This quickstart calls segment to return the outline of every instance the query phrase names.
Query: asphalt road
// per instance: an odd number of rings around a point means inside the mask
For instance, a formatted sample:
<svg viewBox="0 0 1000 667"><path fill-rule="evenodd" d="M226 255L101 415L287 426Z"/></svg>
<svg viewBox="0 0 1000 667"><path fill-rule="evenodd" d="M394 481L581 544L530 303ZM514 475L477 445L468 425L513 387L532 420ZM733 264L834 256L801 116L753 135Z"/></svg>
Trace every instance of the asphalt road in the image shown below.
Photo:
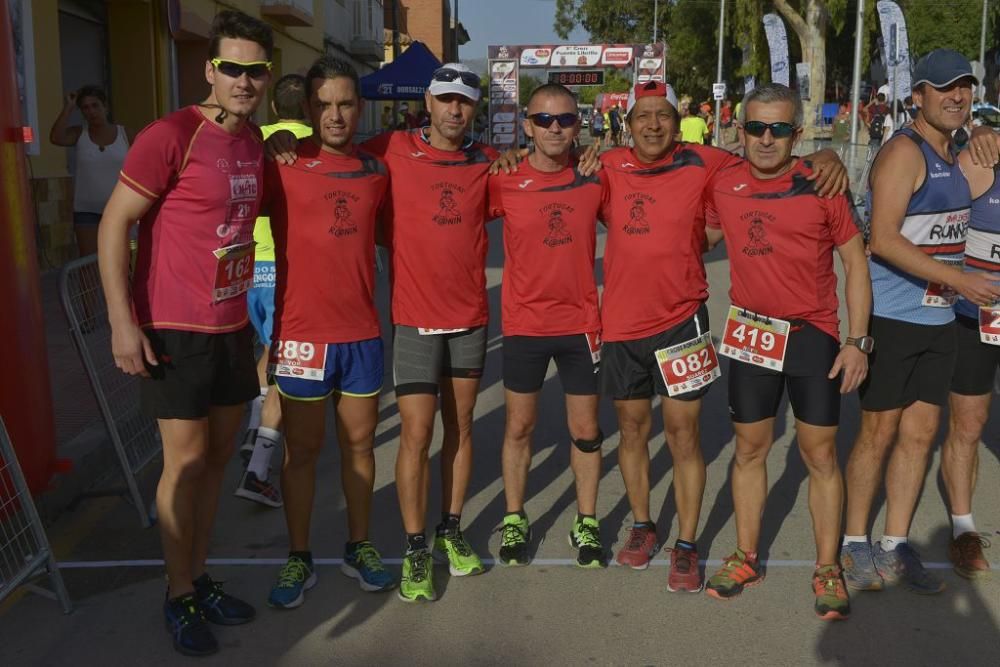
<svg viewBox="0 0 1000 667"><path fill-rule="evenodd" d="M949 529L935 454L910 537L949 584L946 593L926 598L899 589L856 595L850 621L823 624L813 615L810 582L814 551L807 501L806 473L796 449L790 411L780 420L769 462L770 495L763 519L762 552L769 558L766 582L727 604L702 595L667 593L665 554L643 573L616 567L595 571L575 569L566 537L575 509L561 390L550 372L543 394L526 510L533 524L535 561L526 568L490 567L482 576L456 580L441 566L435 570L441 600L432 604L406 605L390 594L367 594L338 572L346 531L334 437L322 458L313 532L320 582L297 611L268 610L266 595L287 552L282 514L225 494L219 512L211 570L231 590L258 605L259 616L250 626L218 629L223 650L204 664L347 665L376 664L637 665L741 663L751 665L887 665L996 664L1000 650L1000 575L974 585L954 575L945 563ZM131 507L116 497L84 501L48 529L77 610L64 617L54 603L31 593L17 594L0 608L0 665L174 665L186 660L174 653L163 629L160 607L164 589L156 529L142 530ZM476 469L463 519L467 536L482 556L494 558L504 504L499 464L503 417L498 313L502 249L497 223L492 223L489 280L492 319L488 360L475 422ZM723 379L707 396L702 417L702 441L709 474L698 544L710 572L736 545L728 478L733 440ZM377 438L377 479L370 535L395 570L404 546L392 473L400 429L388 377ZM616 460L617 430L610 404L602 404L602 425L607 435L599 506L603 539L609 551L618 549L631 518ZM1000 542L1000 423L994 413L984 435L975 510L979 529ZM663 542L677 538L670 461L658 419L654 420L652 505ZM718 325L727 306L728 264L721 248L708 257L711 319ZM838 444L843 464L859 423L857 397L846 397ZM435 524L439 505L438 442L432 450L434 474L428 526ZM234 459L225 486L234 490L241 469ZM148 497L155 483L155 469L141 480ZM385 280L378 285L384 313ZM874 533L881 535L881 512Z"/></svg>

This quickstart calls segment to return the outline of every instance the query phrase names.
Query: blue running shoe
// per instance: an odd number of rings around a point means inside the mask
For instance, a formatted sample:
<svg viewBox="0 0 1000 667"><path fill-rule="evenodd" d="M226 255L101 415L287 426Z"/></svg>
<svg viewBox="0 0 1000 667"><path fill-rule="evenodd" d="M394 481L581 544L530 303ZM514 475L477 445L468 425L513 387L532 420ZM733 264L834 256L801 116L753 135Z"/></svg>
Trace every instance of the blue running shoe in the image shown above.
<svg viewBox="0 0 1000 667"><path fill-rule="evenodd" d="M357 580L362 590L369 592L390 590L395 587L396 581L392 574L384 567L380 555L371 542L366 540L352 546L348 544L345 548L344 562L341 567L342 573Z"/></svg>
<svg viewBox="0 0 1000 667"><path fill-rule="evenodd" d="M190 594L172 599L167 599L164 604L164 612L166 628L172 638L174 648L182 654L192 656L204 656L213 654L218 651L218 643L211 630L207 625L194 595Z"/></svg>
<svg viewBox="0 0 1000 667"><path fill-rule="evenodd" d="M215 581L205 572L193 582L195 590L194 595L204 618L211 623L219 625L239 625L250 622L255 618L256 612L253 606L227 593L223 590L221 581Z"/></svg>
<svg viewBox="0 0 1000 667"><path fill-rule="evenodd" d="M872 548L870 544L866 542L851 542L841 547L840 556L840 563L842 567L844 578L848 587L855 590L866 591L877 591L883 589L883 580L876 568L872 555Z"/></svg>
<svg viewBox="0 0 1000 667"><path fill-rule="evenodd" d="M302 605L304 601L304 592L315 586L317 582L317 577L313 567L297 556L290 556L288 560L279 573L277 582L270 592L268 603L270 607L282 609L291 609Z"/></svg>
<svg viewBox="0 0 1000 667"><path fill-rule="evenodd" d="M872 551L874 562L879 574L887 584L904 584L907 589L919 594L937 594L945 590L945 583L925 569L917 552L907 543L898 544L892 551L884 551L880 542L874 545Z"/></svg>

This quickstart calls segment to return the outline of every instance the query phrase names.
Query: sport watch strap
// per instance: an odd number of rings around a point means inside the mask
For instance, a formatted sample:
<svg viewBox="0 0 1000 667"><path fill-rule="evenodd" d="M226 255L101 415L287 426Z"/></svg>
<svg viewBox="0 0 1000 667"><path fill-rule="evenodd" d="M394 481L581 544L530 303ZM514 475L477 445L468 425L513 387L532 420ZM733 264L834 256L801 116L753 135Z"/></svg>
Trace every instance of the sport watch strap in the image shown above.
<svg viewBox="0 0 1000 667"><path fill-rule="evenodd" d="M856 347L865 354L870 354L874 347L874 339L870 336L862 336L857 338L851 337L847 337L845 343L846 345L850 345Z"/></svg>

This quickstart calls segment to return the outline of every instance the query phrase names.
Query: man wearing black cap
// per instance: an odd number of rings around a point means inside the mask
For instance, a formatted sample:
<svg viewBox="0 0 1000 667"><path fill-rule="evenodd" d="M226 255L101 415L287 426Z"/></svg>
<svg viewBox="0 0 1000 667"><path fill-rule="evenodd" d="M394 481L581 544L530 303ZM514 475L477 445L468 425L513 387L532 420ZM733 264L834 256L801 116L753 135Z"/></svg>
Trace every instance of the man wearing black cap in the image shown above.
<svg viewBox="0 0 1000 667"><path fill-rule="evenodd" d="M982 273L961 272L971 200L969 185L956 162L952 135L969 117L973 86L978 83L969 62L956 51L939 48L919 61L913 76L913 98L919 110L913 124L900 130L881 150L872 169L867 205L871 221L870 259L874 304L870 333L874 340L869 377L861 388L862 426L847 466L847 499L846 532L840 556L848 585L861 590L880 590L884 584L902 583L915 592L932 595L945 589L942 580L925 570L916 551L908 544L907 535L926 472L927 462L949 386L956 359L956 332L952 307L959 295L978 306L991 304L1000 294L1000 288ZM870 510L886 463L887 512L884 538L870 547L867 534Z"/></svg>

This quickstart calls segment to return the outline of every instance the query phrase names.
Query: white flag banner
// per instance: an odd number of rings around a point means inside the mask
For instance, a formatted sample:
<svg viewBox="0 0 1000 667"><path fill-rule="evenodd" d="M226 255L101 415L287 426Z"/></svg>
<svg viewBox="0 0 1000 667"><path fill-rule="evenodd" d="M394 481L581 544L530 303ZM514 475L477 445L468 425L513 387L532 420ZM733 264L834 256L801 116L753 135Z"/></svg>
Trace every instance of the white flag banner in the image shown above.
<svg viewBox="0 0 1000 667"><path fill-rule="evenodd" d="M756 78L753 74L745 76L744 81L744 95L750 93L756 86ZM751 58L751 47L748 45L743 47L742 61L745 65Z"/></svg>
<svg viewBox="0 0 1000 667"><path fill-rule="evenodd" d="M896 3L888 0L882 0L877 3L877 10L880 20L884 49L884 61L886 65L890 91L894 91L894 95L889 95L900 101L910 94L911 86L910 59L908 45L907 29L902 11Z"/></svg>
<svg viewBox="0 0 1000 667"><path fill-rule="evenodd" d="M787 36L784 24L780 17L774 13L770 13L763 16L763 21L770 54L771 70L771 82L789 86L789 62Z"/></svg>

